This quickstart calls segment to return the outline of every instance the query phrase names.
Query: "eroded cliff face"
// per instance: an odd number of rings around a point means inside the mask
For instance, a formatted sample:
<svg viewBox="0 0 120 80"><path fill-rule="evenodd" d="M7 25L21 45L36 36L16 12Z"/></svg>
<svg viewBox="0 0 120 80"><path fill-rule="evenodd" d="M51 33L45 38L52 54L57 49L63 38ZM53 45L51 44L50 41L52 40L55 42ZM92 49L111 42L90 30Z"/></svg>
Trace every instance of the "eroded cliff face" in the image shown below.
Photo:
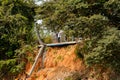
<svg viewBox="0 0 120 80"><path fill-rule="evenodd" d="M52 47L47 48L47 49L44 61L44 68L39 70L35 70L39 68L40 68L41 64L40 66L41 59L39 59L39 65L37 64L36 68L31 77L26 79L31 80L63 80L67 77L78 71L83 70L85 67L82 61L83 60L78 59L75 54L74 52L75 50L75 46L77 45L70 45L72 46L60 47L54 47L50 48ZM28 68L26 69L28 73L29 70L27 69L31 68L27 66L29 65L25 66Z"/></svg>
<svg viewBox="0 0 120 80"><path fill-rule="evenodd" d="M69 45L71 46L57 47L51 47L47 48L45 55L44 64L44 68L41 69L42 65L41 64L41 59L40 57L34 70L34 71L31 76L30 76L25 80L110 80L109 77L111 75L109 69L105 69L99 66L96 68L92 67L94 68L87 68L85 65L83 60L78 58L75 53L76 45ZM32 63L28 62L26 66L26 68L25 73L29 73L30 70L32 66ZM21 74L23 75L19 75L20 78L24 80L25 74Z"/></svg>
<svg viewBox="0 0 120 80"><path fill-rule="evenodd" d="M39 76L40 75L36 75L38 76L38 80L40 79L43 80L47 79L48 80L58 80L58 79L62 80L66 77L70 75L74 72L77 71L84 69L84 66L82 61L77 58L74 52L75 48L75 44L74 46L61 47L49 48L46 53L45 64L44 63L45 68L37 73L41 75ZM43 79L40 78L42 77Z"/></svg>

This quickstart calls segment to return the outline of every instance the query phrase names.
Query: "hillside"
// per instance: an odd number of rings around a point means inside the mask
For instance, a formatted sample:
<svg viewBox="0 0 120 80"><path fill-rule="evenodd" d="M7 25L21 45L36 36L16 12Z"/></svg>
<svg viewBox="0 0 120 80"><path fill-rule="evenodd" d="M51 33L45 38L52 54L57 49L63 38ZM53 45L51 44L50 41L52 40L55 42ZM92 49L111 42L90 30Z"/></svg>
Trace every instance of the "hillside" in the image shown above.
<svg viewBox="0 0 120 80"><path fill-rule="evenodd" d="M0 80L26 80L25 77L28 80L120 80L120 0L0 0ZM68 44L61 47L56 47L56 42L61 45L60 42L67 42L72 41L79 43L75 41L79 40L83 41L83 44L74 45ZM46 51L46 55L44 61L44 66L43 68L42 52L47 45ZM39 5L35 5L39 1L42 3ZM53 48L49 42L55 44ZM39 49L37 48L39 43L41 48Z"/></svg>
<svg viewBox="0 0 120 80"><path fill-rule="evenodd" d="M110 69L106 69L99 66L98 65L96 69L93 69L96 67L93 67L89 68L85 66L87 65L85 65L83 60L78 58L75 53L76 45L70 45L72 46L58 47L51 47L47 48L47 50L45 54L46 54L46 56L44 60L44 68L42 69L40 69L41 65L41 58L39 58L38 62L32 75L28 78L26 79L29 80L110 80L110 75L114 77L115 77L112 72L112 75ZM29 61L26 66L26 73L29 73L30 70L32 65L31 64ZM21 78L24 78L25 75L19 76Z"/></svg>

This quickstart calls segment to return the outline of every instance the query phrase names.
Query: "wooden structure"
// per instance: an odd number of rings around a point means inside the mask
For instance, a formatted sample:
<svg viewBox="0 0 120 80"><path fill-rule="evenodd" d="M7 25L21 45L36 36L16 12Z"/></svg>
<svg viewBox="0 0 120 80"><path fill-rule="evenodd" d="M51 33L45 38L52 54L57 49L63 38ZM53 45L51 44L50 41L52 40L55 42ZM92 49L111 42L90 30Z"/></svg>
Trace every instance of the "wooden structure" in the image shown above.
<svg viewBox="0 0 120 80"><path fill-rule="evenodd" d="M42 55L43 58L44 55L43 54L46 47L57 47L55 46L59 47L62 46L73 45L81 42L81 40L79 41L73 41L69 42L55 43L42 45L37 46L40 48L38 55L36 57L31 69L27 77L31 76L32 72L33 72L39 57Z"/></svg>

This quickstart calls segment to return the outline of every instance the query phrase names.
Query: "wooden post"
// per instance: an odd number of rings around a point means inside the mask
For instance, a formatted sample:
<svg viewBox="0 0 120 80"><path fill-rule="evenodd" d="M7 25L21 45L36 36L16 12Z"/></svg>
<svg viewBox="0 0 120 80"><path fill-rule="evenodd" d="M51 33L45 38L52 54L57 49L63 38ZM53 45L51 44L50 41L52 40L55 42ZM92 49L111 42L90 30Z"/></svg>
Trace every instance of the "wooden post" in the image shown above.
<svg viewBox="0 0 120 80"><path fill-rule="evenodd" d="M29 75L28 73L28 77L31 75L35 67L38 60L40 56L40 54L41 56L45 48L45 45L41 45L41 47L37 56L36 57L31 69Z"/></svg>

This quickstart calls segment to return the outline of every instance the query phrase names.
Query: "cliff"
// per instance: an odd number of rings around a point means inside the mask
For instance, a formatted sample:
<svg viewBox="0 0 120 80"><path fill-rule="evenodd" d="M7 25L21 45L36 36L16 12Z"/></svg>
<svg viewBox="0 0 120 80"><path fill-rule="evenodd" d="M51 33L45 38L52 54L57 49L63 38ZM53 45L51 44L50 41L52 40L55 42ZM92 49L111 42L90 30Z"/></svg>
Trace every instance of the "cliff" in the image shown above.
<svg viewBox="0 0 120 80"><path fill-rule="evenodd" d="M78 58L75 53L76 47L76 45L68 45L70 46L58 47L49 47L46 49L44 61L44 68L40 68L43 66L41 64L42 62L40 57L34 70L34 71L31 76L30 76L25 80L110 80L109 77L111 74L110 69L106 69L100 66L97 66L97 68L91 67L90 68L85 65L84 60ZM25 72L28 73L29 73L30 70L32 66L32 63L28 62L26 66L26 68ZM18 76L21 78L22 80L27 75L23 74ZM114 75L113 72L112 75Z"/></svg>

